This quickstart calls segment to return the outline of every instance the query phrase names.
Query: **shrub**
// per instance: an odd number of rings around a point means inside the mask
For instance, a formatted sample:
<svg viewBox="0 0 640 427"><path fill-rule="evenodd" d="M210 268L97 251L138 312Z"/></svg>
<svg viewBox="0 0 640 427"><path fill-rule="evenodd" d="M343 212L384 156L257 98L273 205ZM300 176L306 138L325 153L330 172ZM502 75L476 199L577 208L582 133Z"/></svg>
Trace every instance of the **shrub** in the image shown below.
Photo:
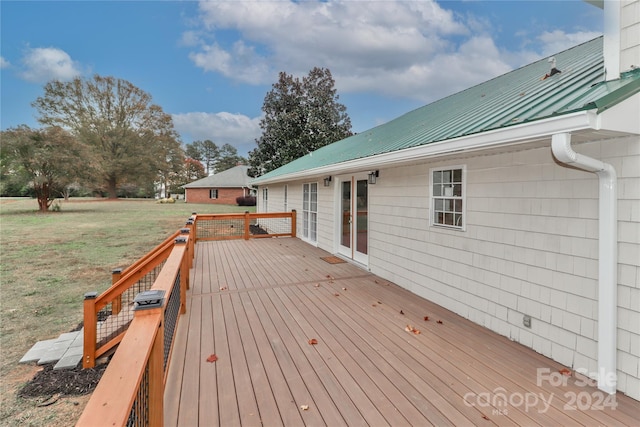
<svg viewBox="0 0 640 427"><path fill-rule="evenodd" d="M243 196L241 197L237 197L236 199L236 203L240 206L255 206L256 204L256 198L253 196Z"/></svg>

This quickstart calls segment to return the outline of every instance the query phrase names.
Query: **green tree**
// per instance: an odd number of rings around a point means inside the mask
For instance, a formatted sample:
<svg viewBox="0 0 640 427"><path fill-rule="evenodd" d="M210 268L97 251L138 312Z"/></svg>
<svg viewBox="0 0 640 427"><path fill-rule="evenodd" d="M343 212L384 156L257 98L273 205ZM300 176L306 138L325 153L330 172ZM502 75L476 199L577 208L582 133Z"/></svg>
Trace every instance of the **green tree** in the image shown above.
<svg viewBox="0 0 640 427"><path fill-rule="evenodd" d="M161 107L151 103L151 96L126 80L96 75L91 79L77 78L69 82L51 81L44 86L44 95L36 99L33 104L39 114L38 120L45 125L59 126L69 130L81 141L91 147L97 155L100 167L95 169L104 185L110 198L116 198L119 183L136 184L142 187L151 185L159 180L158 171L164 170L167 162L166 153L178 153L178 149L166 150L167 144L180 148L179 138L173 127L171 116L163 112Z"/></svg>
<svg viewBox="0 0 640 427"><path fill-rule="evenodd" d="M2 132L2 145L6 155L7 167L17 174L24 174L31 180L40 211L46 212L55 198L63 193L66 187L78 180L84 180L88 178L87 171L87 164L91 162L92 157L90 149L60 127L50 127L40 130L34 130L25 125Z"/></svg>
<svg viewBox="0 0 640 427"><path fill-rule="evenodd" d="M283 72L279 73L279 79L265 97L262 109L265 115L260 124L263 133L256 141L258 147L248 153L252 176L258 176L275 169L319 148L352 135L350 118L346 112L346 106L338 102L339 98L331 72L327 69L315 67L301 80Z"/></svg>
<svg viewBox="0 0 640 427"><path fill-rule="evenodd" d="M239 156L235 147L229 144L224 144L220 149L219 153L219 157L215 167L217 173L227 170L240 164L246 164L246 159L241 156Z"/></svg>

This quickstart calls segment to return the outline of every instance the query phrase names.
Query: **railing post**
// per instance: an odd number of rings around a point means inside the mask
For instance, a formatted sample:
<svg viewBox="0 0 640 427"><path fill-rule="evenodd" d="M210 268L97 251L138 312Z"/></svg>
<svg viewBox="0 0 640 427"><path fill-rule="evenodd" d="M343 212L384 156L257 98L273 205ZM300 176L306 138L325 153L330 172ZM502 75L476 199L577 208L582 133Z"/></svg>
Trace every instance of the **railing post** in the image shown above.
<svg viewBox="0 0 640 427"><path fill-rule="evenodd" d="M163 419L164 409L163 405L164 399L164 321L161 321L154 341L149 360L149 421L148 426L163 426L164 422Z"/></svg>
<svg viewBox="0 0 640 427"><path fill-rule="evenodd" d="M192 214L190 218L187 220L192 222L192 231L191 233L193 237L195 243L197 239L197 214L196 212L192 212Z"/></svg>
<svg viewBox="0 0 640 427"><path fill-rule="evenodd" d="M148 361L148 398L146 411L147 421L144 425L155 426L163 426L164 368L164 331L163 308L165 304L165 291L159 290L149 290L137 294L134 300L135 307L134 312L135 317L150 315L159 315L161 320L155 335Z"/></svg>
<svg viewBox="0 0 640 427"><path fill-rule="evenodd" d="M297 230L297 226L296 222L297 218L297 212L294 208L291 212L291 237L295 238L296 236Z"/></svg>
<svg viewBox="0 0 640 427"><path fill-rule="evenodd" d="M112 302L112 314L115 315L121 312L122 306L122 298L120 294ZM121 277L123 269L121 268L117 268L112 270L112 287Z"/></svg>
<svg viewBox="0 0 640 427"><path fill-rule="evenodd" d="M183 236L175 239L175 245L185 244L187 253L183 257L181 261L180 268L180 313L182 314L186 313L186 290L190 288L189 283L190 279L189 262L189 246L188 237Z"/></svg>
<svg viewBox="0 0 640 427"><path fill-rule="evenodd" d="M195 257L195 253L196 233L195 224L194 220L190 219L186 222L186 226L190 231L189 233L191 237L189 240L189 244L191 253L190 264L190 268L194 267L193 266L193 261Z"/></svg>
<svg viewBox="0 0 640 427"><path fill-rule="evenodd" d="M95 354L97 331L97 318L95 308L95 301L97 296L97 292L89 292L84 295L84 317L83 322L84 326L83 347L83 368L91 368L95 366Z"/></svg>
<svg viewBox="0 0 640 427"><path fill-rule="evenodd" d="M248 241L250 234L250 215L249 211L245 211L244 216L244 239Z"/></svg>

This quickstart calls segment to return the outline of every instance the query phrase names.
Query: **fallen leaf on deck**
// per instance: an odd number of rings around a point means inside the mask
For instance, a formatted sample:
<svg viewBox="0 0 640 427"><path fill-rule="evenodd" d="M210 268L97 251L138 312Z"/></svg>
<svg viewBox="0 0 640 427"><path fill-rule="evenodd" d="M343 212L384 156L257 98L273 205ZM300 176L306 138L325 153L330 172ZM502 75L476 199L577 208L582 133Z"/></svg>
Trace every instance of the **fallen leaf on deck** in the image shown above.
<svg viewBox="0 0 640 427"><path fill-rule="evenodd" d="M211 354L206 360L207 362L212 363L218 360L218 358L216 354Z"/></svg>
<svg viewBox="0 0 640 427"><path fill-rule="evenodd" d="M372 307L376 307L378 305L374 303L373 302Z"/></svg>
<svg viewBox="0 0 640 427"><path fill-rule="evenodd" d="M318 344L318 343L317 339L313 338L308 341L308 342L310 345L314 345Z"/></svg>
<svg viewBox="0 0 640 427"><path fill-rule="evenodd" d="M489 420L489 417L488 416L483 414L482 417L483 419L488 420Z"/></svg>
<svg viewBox="0 0 640 427"><path fill-rule="evenodd" d="M570 370L566 368L562 368L564 369L559 370L559 374L560 373L565 376L569 376L569 378L572 374L571 370Z"/></svg>
<svg viewBox="0 0 640 427"><path fill-rule="evenodd" d="M403 310L400 310L400 314L403 315L404 315L404 314Z"/></svg>
<svg viewBox="0 0 640 427"><path fill-rule="evenodd" d="M405 328L405 331L415 333L413 334L417 334L416 335L421 333L420 331L411 325L407 325Z"/></svg>
<svg viewBox="0 0 640 427"><path fill-rule="evenodd" d="M315 287L319 287L320 286L317 282L314 286Z"/></svg>
<svg viewBox="0 0 640 427"><path fill-rule="evenodd" d="M334 296L338 296L341 294L338 293L334 293Z"/></svg>
<svg viewBox="0 0 640 427"><path fill-rule="evenodd" d="M309 405L301 405L300 408L305 411L309 409Z"/></svg>
<svg viewBox="0 0 640 427"><path fill-rule="evenodd" d="M341 289L345 291L348 289L345 287L344 287Z"/></svg>
<svg viewBox="0 0 640 427"><path fill-rule="evenodd" d="M429 319L430 321L429 316L424 316L424 321L429 321Z"/></svg>
<svg viewBox="0 0 640 427"><path fill-rule="evenodd" d="M221 287L220 288L221 291L227 290L227 287L225 286Z"/></svg>
<svg viewBox="0 0 640 427"><path fill-rule="evenodd" d="M439 320L436 322L439 324L443 324L443 321Z"/></svg>
<svg viewBox="0 0 640 427"><path fill-rule="evenodd" d="M330 275L326 275L327 278L331 280L335 279Z"/></svg>

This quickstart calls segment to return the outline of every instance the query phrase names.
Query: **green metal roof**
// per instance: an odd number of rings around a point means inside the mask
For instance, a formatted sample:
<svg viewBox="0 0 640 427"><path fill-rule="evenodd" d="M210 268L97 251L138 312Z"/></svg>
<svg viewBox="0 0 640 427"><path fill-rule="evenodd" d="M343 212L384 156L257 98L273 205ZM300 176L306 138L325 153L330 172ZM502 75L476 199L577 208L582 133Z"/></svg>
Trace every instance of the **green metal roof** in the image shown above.
<svg viewBox="0 0 640 427"><path fill-rule="evenodd" d="M307 170L423 145L502 128L578 111L595 109L599 113L640 91L640 69L625 73L619 80L604 82L603 38L599 37L555 55L557 67L562 72L547 78L542 78L550 72L551 65L548 57L417 109L379 126L323 147L254 180L254 184Z"/></svg>

